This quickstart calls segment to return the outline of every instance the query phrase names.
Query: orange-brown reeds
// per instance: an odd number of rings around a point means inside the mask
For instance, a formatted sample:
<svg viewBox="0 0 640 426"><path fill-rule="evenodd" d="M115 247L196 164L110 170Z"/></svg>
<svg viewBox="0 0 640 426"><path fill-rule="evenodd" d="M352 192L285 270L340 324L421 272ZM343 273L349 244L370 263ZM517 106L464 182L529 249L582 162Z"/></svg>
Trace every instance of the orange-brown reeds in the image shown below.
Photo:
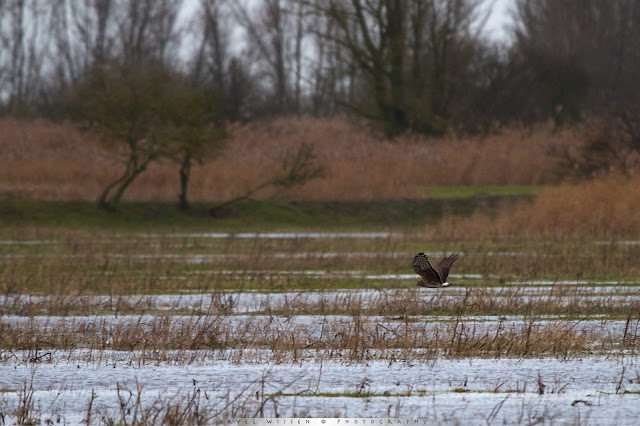
<svg viewBox="0 0 640 426"><path fill-rule="evenodd" d="M322 118L300 117L284 117L268 122L259 122L247 125L232 125L227 149L218 158L208 159L193 169L190 191L191 200L224 200L241 194L272 176L280 169L285 152L305 142L312 146L320 164L326 168L325 177L313 180L300 187L289 190L284 196L299 199L360 199L421 198L427 195L426 187L432 185L505 184L540 184L557 182L557 158L550 154L552 146L577 144L576 132L570 130L554 132L544 125L532 130L512 128L484 137L456 137L434 138L412 135L403 135L390 142L346 117ZM118 153L106 150L90 135L82 133L69 123L58 124L42 120L26 121L3 117L0 126L0 194L41 199L94 200L107 184L117 176L123 166L118 160ZM172 201L177 197L179 184L178 165L166 161L153 164L136 180L126 194L126 199Z"/></svg>
<svg viewBox="0 0 640 426"><path fill-rule="evenodd" d="M640 190L640 174L631 177L611 175L600 179L545 190L531 203L520 204L513 210L501 212L494 220L480 213L469 219L446 221L437 230L452 237L464 238L513 237L530 238L534 237L551 238L578 238L585 237L608 238L636 238L640 233Z"/></svg>

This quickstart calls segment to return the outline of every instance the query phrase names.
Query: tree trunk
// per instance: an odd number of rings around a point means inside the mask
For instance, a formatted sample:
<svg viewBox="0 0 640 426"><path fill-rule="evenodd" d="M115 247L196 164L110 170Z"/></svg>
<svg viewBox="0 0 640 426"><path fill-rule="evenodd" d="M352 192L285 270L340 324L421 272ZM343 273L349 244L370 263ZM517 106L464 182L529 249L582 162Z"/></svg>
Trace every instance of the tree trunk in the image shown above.
<svg viewBox="0 0 640 426"><path fill-rule="evenodd" d="M185 153L185 154L181 163L179 172L180 176L180 183L179 206L181 209L186 210L189 208L189 205L187 197L187 193L191 170L192 164L192 159L190 153Z"/></svg>
<svg viewBox="0 0 640 426"><path fill-rule="evenodd" d="M391 72L389 77L391 104L391 114L389 118L392 120L392 126L395 132L401 132L407 128L405 90L405 79L404 64L405 48L404 17L405 13L404 8L403 1L395 0L387 5L387 30L389 39Z"/></svg>
<svg viewBox="0 0 640 426"><path fill-rule="evenodd" d="M115 204L119 203L120 200L125 191L135 178L145 170L147 166L151 161L153 159L149 158L139 167L133 170L131 174L125 179L117 190L115 195L110 201L110 203Z"/></svg>
<svg viewBox="0 0 640 426"><path fill-rule="evenodd" d="M135 178L145 170L150 162L153 160L153 157L148 157L141 165L137 166L135 160L130 160L124 173L118 178L109 184L100 197L98 201L99 207L108 210L114 210L116 205L118 204L125 191ZM114 188L117 188L114 195L109 198L109 195Z"/></svg>

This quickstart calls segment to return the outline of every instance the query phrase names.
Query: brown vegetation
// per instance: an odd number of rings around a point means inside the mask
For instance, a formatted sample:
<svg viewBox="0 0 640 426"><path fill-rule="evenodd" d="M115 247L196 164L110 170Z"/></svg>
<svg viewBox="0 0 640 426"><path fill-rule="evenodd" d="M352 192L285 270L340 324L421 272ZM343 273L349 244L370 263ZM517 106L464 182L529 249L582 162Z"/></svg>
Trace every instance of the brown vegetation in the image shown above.
<svg viewBox="0 0 640 426"><path fill-rule="evenodd" d="M107 350L126 351L140 351L140 362L156 360L158 356L176 356L157 353L161 351L228 350L239 352L266 349L275 362L295 361L298 356L310 356L317 359L347 359L358 361L380 358L388 360L388 350L404 350L414 358L427 360L444 355L454 357L500 357L571 356L599 349L609 351L624 348L638 350L637 319L629 317L630 327L617 331L578 326L585 319L549 321L532 316L525 316L515 321L500 321L490 328L482 327L478 321L470 317L455 316L448 322L410 321L406 316L403 321L393 322L357 315L350 317L325 318L314 323L302 323L272 316L266 317L247 316L241 321L230 321L223 315L181 317L161 316L115 319L98 317L88 322L71 318L67 321L51 320L41 317L18 323L0 319L0 348L13 351L24 350L36 354L43 349L86 349L99 352Z"/></svg>
<svg viewBox="0 0 640 426"><path fill-rule="evenodd" d="M640 211L640 175L636 174L630 177L617 175L573 185L566 185L544 191L531 203L520 204L512 211L504 211L495 219L479 213L470 219L449 220L442 224L437 231L440 236L447 235L453 238L503 237L536 238L573 238L578 237L619 238L633 238L640 234L640 217L637 212Z"/></svg>
<svg viewBox="0 0 640 426"><path fill-rule="evenodd" d="M220 157L193 168L190 191L193 200L226 200L242 194L281 171L283 154L303 144L312 146L320 164L325 167L325 177L287 191L284 196L300 199L359 199L420 198L429 194L425 188L431 185L511 184L546 184L558 182L557 159L551 152L551 147L579 144L580 139L576 131L565 130L554 133L551 127L541 126L532 130L518 129L505 129L486 137L457 138L452 136L437 139L420 136L403 135L390 142L345 118L285 117L270 122L231 126L228 148ZM122 171L122 166L116 153L104 150L97 141L77 130L69 123L56 124L43 120L27 122L4 117L0 122L0 194L37 199L94 200ZM178 166L167 161L152 165L132 185L125 199L176 201L179 191ZM268 191L255 196L268 196Z"/></svg>
<svg viewBox="0 0 640 426"><path fill-rule="evenodd" d="M421 198L429 195L429 185L513 184L558 184L574 164L578 169L591 153L589 135L595 135L594 124L560 130L547 126L530 129L505 129L483 137L448 137L432 139L423 136L401 135L391 142L345 118L287 117L257 124L231 126L229 148L220 156L193 168L191 195L194 201L226 200L243 196L282 171L283 155L302 146L312 147L319 166L324 167L324 176L280 193L283 197L295 199L354 199ZM57 124L43 120L28 122L5 118L0 120L0 196L41 199L95 200L106 185L121 173L118 154L104 150L99 142L80 132L68 123ZM479 213L470 219L447 219L435 231L437 235L455 238L514 236L575 237L597 236L601 238L636 235L640 234L640 222L636 213L640 208L639 175L627 167L624 175L609 175L578 184L568 184L544 191L532 204L523 204L494 218ZM152 165L132 186L125 198L132 200L176 201L180 188L176 164L167 161ZM258 198L273 195L280 188L266 188L253 195Z"/></svg>
<svg viewBox="0 0 640 426"><path fill-rule="evenodd" d="M433 293L432 297L425 297L424 291L402 288L397 290L389 289L367 294L355 292L337 293L328 292L322 293L304 292L290 299L273 297L264 299L249 315L261 315L270 317L298 315L329 316L333 315L368 316L382 316L416 322L441 316L499 316L527 314L539 317L547 316L572 318L587 317L623 318L640 311L640 301L634 297L634 289L594 293L594 287L556 284L550 287L527 288L523 286L503 287L470 287L459 293ZM0 304L0 315L25 317L46 316L59 316L66 317L81 316L110 319L128 315L152 315L173 318L183 315L196 319L201 316L223 317L227 315L243 315L245 311L237 306L237 299L243 293L215 290L192 303L185 305L176 297L172 302L159 305L159 299L151 296L112 296L108 298L87 295L77 296L44 296L34 300L27 296L6 297Z"/></svg>

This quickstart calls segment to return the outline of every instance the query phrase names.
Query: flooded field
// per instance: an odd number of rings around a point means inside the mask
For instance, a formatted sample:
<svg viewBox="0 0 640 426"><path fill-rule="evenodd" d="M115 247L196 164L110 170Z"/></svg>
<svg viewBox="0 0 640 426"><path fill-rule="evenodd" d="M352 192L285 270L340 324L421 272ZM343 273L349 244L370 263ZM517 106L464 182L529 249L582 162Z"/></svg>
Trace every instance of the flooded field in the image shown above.
<svg viewBox="0 0 640 426"><path fill-rule="evenodd" d="M39 230L0 236L0 422L121 424L144 423L202 424L215 419L236 416L297 417L421 417L434 423L473 424L516 423L633 424L640 412L640 264L640 246L629 241L529 242L512 243L423 241L420 236L401 232L226 233L170 232L112 234ZM459 286L439 290L415 287L419 277L412 272L411 258L421 250L437 261L447 253L460 253L449 280Z"/></svg>
<svg viewBox="0 0 640 426"><path fill-rule="evenodd" d="M92 412L96 421L120 418L119 406L124 402L132 420L135 408L153 413L158 404L186 404L195 397L203 416L211 418L220 412L242 416L326 417L335 415L351 417L386 416L417 417L445 423L508 423L633 424L637 418L640 402L639 387L628 382L638 380L638 368L630 360L593 357L577 360L533 359L441 359L428 363L418 363L404 360L359 362L329 361L319 362L302 360L278 364L267 361L229 361L225 353L210 352L206 356L196 355L198 362L175 361L139 363L137 353L104 353L94 357L81 351L71 354L55 354L45 363L34 366L26 363L0 366L0 372L6 384L20 389L24 380L36 389L30 396L36 401L33 413L56 422L58 418L65 422L77 424L85 420L93 394ZM5 407L19 404L19 392L5 392L3 399ZM620 391L621 380L625 389Z"/></svg>

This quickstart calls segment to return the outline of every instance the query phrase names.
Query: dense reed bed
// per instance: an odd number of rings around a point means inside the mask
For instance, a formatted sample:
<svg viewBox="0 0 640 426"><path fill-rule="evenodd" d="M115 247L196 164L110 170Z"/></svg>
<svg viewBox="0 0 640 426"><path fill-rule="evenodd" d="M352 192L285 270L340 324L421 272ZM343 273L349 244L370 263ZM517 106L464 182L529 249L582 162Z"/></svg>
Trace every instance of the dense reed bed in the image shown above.
<svg viewBox="0 0 640 426"><path fill-rule="evenodd" d="M282 195L296 199L358 199L421 198L429 195L428 186L438 185L521 184L539 185L559 182L558 157L552 152L559 147L574 146L581 144L580 130L555 131L552 127L541 126L534 129L505 129L484 137L448 137L436 139L406 135L389 142L363 126L343 117L325 119L306 117L286 117L267 122L232 126L227 148L220 157L205 160L203 164L194 168L190 192L192 200L223 200L242 194L249 188L259 184L279 170L285 153L303 143L310 144L317 156L318 163L326 168L325 177L311 181L302 187L293 189ZM117 152L107 151L90 135L81 133L69 123L56 124L43 120L26 122L4 117L0 123L0 195L41 199L94 200L108 183L116 177L122 166ZM179 181L177 165L165 162L153 165L133 183L125 198L132 200L156 200L173 201L177 197ZM269 196L269 191L256 196Z"/></svg>
<svg viewBox="0 0 640 426"><path fill-rule="evenodd" d="M542 191L532 203L523 203L512 210L501 212L496 218L477 213L473 218L460 220L453 218L442 223L435 233L440 236L460 239L465 238L470 239L491 237L496 238L534 238L555 241L563 239L597 238L608 239L632 239L640 234L640 217L637 213L640 209L640 193L637 189L640 184L640 175L626 176L613 175L578 184L560 186Z"/></svg>

